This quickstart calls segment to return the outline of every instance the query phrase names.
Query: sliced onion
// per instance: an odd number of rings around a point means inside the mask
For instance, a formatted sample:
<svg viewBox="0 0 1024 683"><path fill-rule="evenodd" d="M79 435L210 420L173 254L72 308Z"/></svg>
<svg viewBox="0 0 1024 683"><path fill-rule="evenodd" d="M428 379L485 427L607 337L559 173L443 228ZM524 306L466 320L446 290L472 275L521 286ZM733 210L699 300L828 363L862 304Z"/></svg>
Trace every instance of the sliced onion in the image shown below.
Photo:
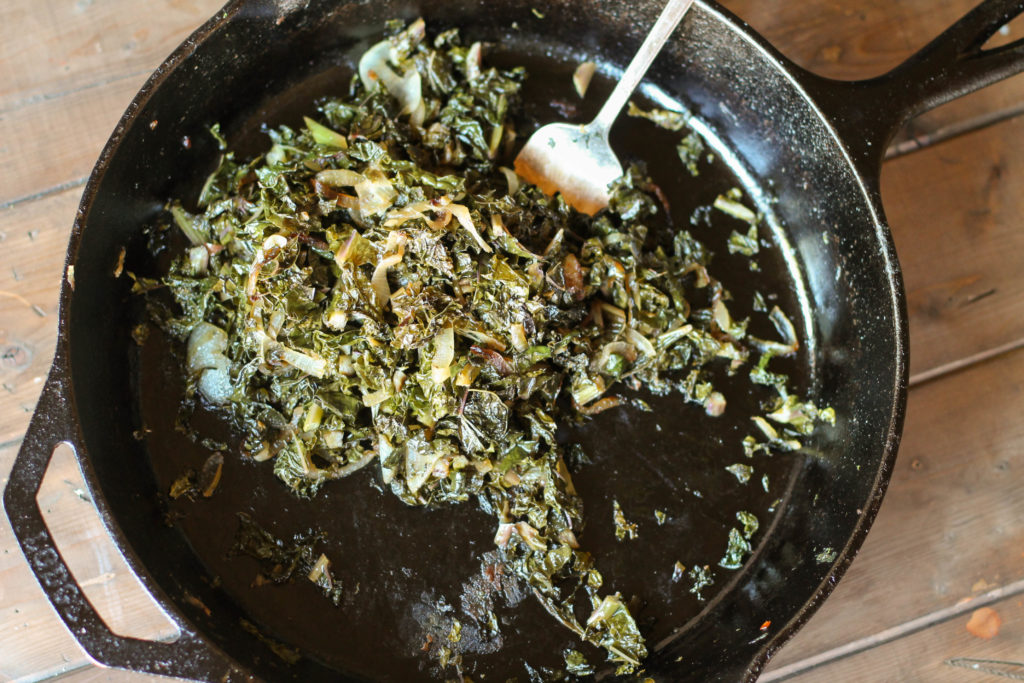
<svg viewBox="0 0 1024 683"><path fill-rule="evenodd" d="M391 293L387 279L387 269L401 262L402 258L402 254L392 254L381 259L375 269L371 279L371 285L374 291L378 308L383 309L390 299Z"/></svg>
<svg viewBox="0 0 1024 683"><path fill-rule="evenodd" d="M715 417L722 415L724 413L726 406L726 399L720 392L712 391L705 400L704 405L706 413L710 416Z"/></svg>
<svg viewBox="0 0 1024 683"><path fill-rule="evenodd" d="M327 169L317 173L316 178L317 181L331 188L348 187L355 187L356 185L365 181L364 176L357 172L346 169Z"/></svg>
<svg viewBox="0 0 1024 683"><path fill-rule="evenodd" d="M510 327L510 338L513 348L520 353L524 352L529 346L524 327L522 323L513 323Z"/></svg>
<svg viewBox="0 0 1024 683"><path fill-rule="evenodd" d="M227 347L228 341L226 332L213 324L205 322L200 322L193 327L188 340L186 354L188 371L193 374L198 373L205 369L217 367L219 361Z"/></svg>
<svg viewBox="0 0 1024 683"><path fill-rule="evenodd" d="M527 546L534 550L541 551L547 550L547 545L540 537L538 530L533 527L529 524L525 522L517 522L514 526L517 533Z"/></svg>
<svg viewBox="0 0 1024 683"><path fill-rule="evenodd" d="M267 334L270 338L275 339L286 319L285 311L279 310L275 310L270 317L267 328Z"/></svg>
<svg viewBox="0 0 1024 683"><path fill-rule="evenodd" d="M316 177L317 181L331 188L353 187L358 195L358 209L365 215L372 215L377 214L389 208L394 202L398 195L393 185L384 173L379 169L371 167L362 174L346 169L327 169L319 172ZM343 205L342 198L346 195L339 195L337 201L338 205ZM344 208L356 208L345 203Z"/></svg>
<svg viewBox="0 0 1024 683"><path fill-rule="evenodd" d="M286 247L288 243L287 238L279 234L275 234L266 238L260 248L258 249L252 262L246 284L246 293L248 298L253 299L256 293L256 285L261 271L267 260L267 254L270 252L276 252Z"/></svg>
<svg viewBox="0 0 1024 683"><path fill-rule="evenodd" d="M728 334L732 324L732 320L727 308L723 301L719 299L715 301L712 310L713 318L721 331Z"/></svg>
<svg viewBox="0 0 1024 683"><path fill-rule="evenodd" d="M409 438L406 444L405 477L408 488L414 494L430 479L435 466L443 454L437 450L423 438Z"/></svg>
<svg viewBox="0 0 1024 683"><path fill-rule="evenodd" d="M455 382L455 386L466 387L471 386L473 382L480 373L480 367L472 363L467 362L460 370L456 377Z"/></svg>
<svg viewBox="0 0 1024 683"><path fill-rule="evenodd" d="M215 365L202 371L197 384L197 388L204 397L212 403L219 405L227 403L230 399L234 390L230 374L230 362L226 356L218 356Z"/></svg>
<svg viewBox="0 0 1024 683"><path fill-rule="evenodd" d="M579 261L573 253L569 252L565 256L563 260L563 281L567 289L573 296L576 301L582 300L585 295L583 278L584 276L582 267Z"/></svg>
<svg viewBox="0 0 1024 683"><path fill-rule="evenodd" d="M637 355L637 350L632 344L622 341L616 341L604 345L600 350L592 362L590 367L592 372L598 372L605 367L609 358L612 354L617 354L621 356L631 363L635 362Z"/></svg>
<svg viewBox="0 0 1024 683"><path fill-rule="evenodd" d="M325 317L324 322L327 327L337 331L342 331L346 327L349 317L347 312L339 310L333 310Z"/></svg>
<svg viewBox="0 0 1024 683"><path fill-rule="evenodd" d="M494 538L494 544L501 548L505 548L511 539L511 536L514 530L514 525L510 523L500 523Z"/></svg>
<svg viewBox="0 0 1024 683"><path fill-rule="evenodd" d="M624 333L627 339L631 342L643 352L647 359L653 359L656 355L656 350L652 343L644 336L632 328L627 328Z"/></svg>
<svg viewBox="0 0 1024 683"><path fill-rule="evenodd" d="M659 335L657 339L658 346L662 348L668 348L680 339L692 332L693 328L691 324L685 324L680 326Z"/></svg>
<svg viewBox="0 0 1024 683"><path fill-rule="evenodd" d="M508 185L508 193L510 196L516 194L521 184L521 180L514 170L503 166L498 168L504 175Z"/></svg>
<svg viewBox="0 0 1024 683"><path fill-rule="evenodd" d="M389 398L392 394L388 388L383 388L369 393L363 393L362 400L365 407L372 407L378 405Z"/></svg>
<svg viewBox="0 0 1024 683"><path fill-rule="evenodd" d="M359 75L363 85L368 91L373 91L379 83L388 78L395 75L387 64L391 53L391 46L388 40L378 42L361 55L358 67Z"/></svg>
<svg viewBox="0 0 1024 683"><path fill-rule="evenodd" d="M608 396L600 399L586 406L580 406L576 409L583 415L592 416L613 408L617 407L625 403L625 399L619 396Z"/></svg>
<svg viewBox="0 0 1024 683"><path fill-rule="evenodd" d="M400 114L414 114L412 123L419 125L423 120L423 115L416 116L417 110L422 109L425 114L425 108L422 98L422 83L418 72L413 67L403 76L395 72L388 64L391 53L391 45L389 41L381 41L373 46L362 55L359 64L359 74L364 87L371 92L380 84L403 106Z"/></svg>
<svg viewBox="0 0 1024 683"><path fill-rule="evenodd" d="M454 203L449 205L449 209L461 225L469 232L480 247L484 252L491 253L492 249L483 239L477 230L473 222L468 208L463 205Z"/></svg>
<svg viewBox="0 0 1024 683"><path fill-rule="evenodd" d="M351 462L341 467L331 471L330 475L332 479L338 479L346 477L370 464L376 458L376 454L372 451L367 451L361 459Z"/></svg>
<svg viewBox="0 0 1024 683"><path fill-rule="evenodd" d="M257 453L252 456L252 459L256 462L264 462L270 459L274 455L271 451L268 443L264 441L261 448Z"/></svg>
<svg viewBox="0 0 1024 683"><path fill-rule="evenodd" d="M380 434L378 439L377 448L377 453L381 466L382 480L384 484L390 484L396 473L395 469L386 466L385 464L392 454L394 449L388 438L384 435Z"/></svg>
<svg viewBox="0 0 1024 683"><path fill-rule="evenodd" d="M326 372L327 366L327 360L317 357L283 346L279 348L282 359L290 365L305 373L321 379Z"/></svg>
<svg viewBox="0 0 1024 683"><path fill-rule="evenodd" d="M592 61L587 61L580 64L576 69L573 75L573 84L579 96L583 98L587 90L592 77L596 70L596 64Z"/></svg>
<svg viewBox="0 0 1024 683"><path fill-rule="evenodd" d="M762 416L754 416L751 418L765 436L772 440L778 439L779 437L778 433Z"/></svg>
<svg viewBox="0 0 1024 683"><path fill-rule="evenodd" d="M799 340L795 328L789 319L778 306L774 306L769 314L769 317L779 333L783 338L790 353L795 353L799 347Z"/></svg>
<svg viewBox="0 0 1024 683"><path fill-rule="evenodd" d="M328 570L330 562L326 556L327 555L321 554L312 568L307 575L307 577L311 582L316 583L323 577ZM329 585L331 582L329 573L326 574Z"/></svg>
<svg viewBox="0 0 1024 683"><path fill-rule="evenodd" d="M456 331L459 335L485 345L498 351L505 351L507 347L505 343L483 330L461 327L457 327Z"/></svg>
<svg viewBox="0 0 1024 683"><path fill-rule="evenodd" d="M474 42L470 47L465 58L466 78L470 81L481 75L482 50L482 46L480 42Z"/></svg>
<svg viewBox="0 0 1024 683"><path fill-rule="evenodd" d="M440 384L446 381L451 375L450 367L455 355L454 328L449 325L441 330L434 338L434 355L431 361L431 375L435 384Z"/></svg>

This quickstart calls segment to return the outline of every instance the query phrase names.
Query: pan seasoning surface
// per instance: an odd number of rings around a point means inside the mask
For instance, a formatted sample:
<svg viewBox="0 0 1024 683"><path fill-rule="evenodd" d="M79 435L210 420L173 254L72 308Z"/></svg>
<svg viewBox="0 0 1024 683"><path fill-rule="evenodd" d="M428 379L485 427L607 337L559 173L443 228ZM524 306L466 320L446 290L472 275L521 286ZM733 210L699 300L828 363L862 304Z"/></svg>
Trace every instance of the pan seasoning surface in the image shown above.
<svg viewBox="0 0 1024 683"><path fill-rule="evenodd" d="M184 198L189 211L222 152L208 129L218 121L239 159L266 152L263 125L301 130L317 98L345 93L360 56L377 41L389 20L422 18L437 31L458 27L465 41L485 44L491 65L527 67L520 121L589 120L609 81L598 76L582 103L566 92L576 66L593 58L604 76L626 63L661 8L658 2L519 0L443 2L234 0L173 53L140 91L107 144L86 187L67 252L75 283L65 282L55 360L3 496L13 529L49 601L90 657L104 665L206 681L416 680L431 672L413 646L426 627L475 645L472 661L495 672L582 665L573 648L595 665L604 660L511 583L490 594L505 646L496 653L454 624L454 613L487 576L495 524L472 506L412 507L368 484L376 475L368 468L331 484L312 503L296 499L266 466L241 462L245 439L214 411L195 410L190 427L225 446L222 462L175 428L176 407L188 388L176 359L180 343L155 330L141 348L133 338L143 307L128 278L111 276L124 248L127 263L143 275L150 254L140 229L157 221L168 198ZM622 395L648 401L651 412L620 407L558 431L557 448L580 446L593 463L573 468L572 480L588 510L581 538L605 580L599 595L620 595L647 639L644 675L660 681L753 681L767 661L827 597L860 547L882 500L899 442L906 394L907 327L900 271L881 205L878 175L886 143L909 117L1023 70L1024 42L984 49L989 37L1024 10L1021 0L986 0L906 63L876 79L848 84L820 78L790 63L741 21L706 0L696 3L648 74L640 107L685 110L714 160L700 162L697 180L679 167L677 135L628 118L613 129L613 144L628 161L642 160L668 199L671 212L650 225L652 235L687 228L716 254L712 265L733 296L727 308L733 321L750 317L749 334L772 340L773 326L754 310L754 293L787 313L801 346L795 358L773 360L772 371L786 373L801 394L835 410L836 423L814 431L799 451L753 461L769 478L769 494L753 478L744 484L722 467L747 460L727 454L748 432L761 398L737 384L743 373L711 377L728 406L718 419L673 396ZM60 556L35 501L51 452L62 441L74 447L95 504L129 565L180 629L176 642L149 642L118 636L98 617ZM313 581L300 577L284 585L252 586L254 577L276 573L245 553L231 557L241 511L282 542L274 552L314 564L306 574L326 583L322 553L343 588L336 609ZM729 254L728 233L689 220L734 185L742 190L746 208L759 212L757 274L742 253ZM712 568L722 557L738 510L755 514L760 524L742 569L715 577L700 603L688 582L672 583L674 562ZM196 471L197 499L159 502L189 467Z"/></svg>
<svg viewBox="0 0 1024 683"><path fill-rule="evenodd" d="M325 100L302 127L270 130L271 150L254 162L224 154L193 208L175 202L142 251L174 256L168 273L152 279L132 273L160 330L186 349L175 355L142 324L134 329L141 346L141 419L158 482L172 499L168 515L246 618L243 623L287 662L313 656L339 669L374 678L447 675L555 677L593 672L608 658L621 674L641 668L649 642L667 638L739 570L778 505L802 438L834 415L800 400L780 367L800 372L798 332L778 303L798 309L795 288L764 207L749 207L720 142L687 129L688 114L633 106L618 142L638 164L616 188L610 210L592 221L519 181L507 167L522 106L538 121L574 109L565 62L535 59L530 68L489 69L480 43L463 44L454 30L427 39L420 20L363 53L353 97ZM160 387L182 384L187 410L175 410ZM512 63L520 56L497 45L495 59ZM521 607L524 598L539 602L549 617ZM423 512L394 507L387 490ZM311 582L336 605L312 598ZM176 424L188 438L165 440Z"/></svg>

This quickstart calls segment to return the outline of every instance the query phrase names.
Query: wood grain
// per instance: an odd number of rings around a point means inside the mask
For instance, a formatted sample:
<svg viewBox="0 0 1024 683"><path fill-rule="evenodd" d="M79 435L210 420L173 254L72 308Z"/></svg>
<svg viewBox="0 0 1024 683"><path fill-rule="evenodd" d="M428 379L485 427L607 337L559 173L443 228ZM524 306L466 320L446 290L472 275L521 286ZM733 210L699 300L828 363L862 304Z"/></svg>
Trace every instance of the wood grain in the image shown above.
<svg viewBox="0 0 1024 683"><path fill-rule="evenodd" d="M903 442L885 501L861 552L831 598L771 664L771 670L892 628L986 591L1024 579L1024 498L1019 493L1024 464L1024 423L1019 417L1024 401L1024 351L1020 351L922 386L911 392Z"/></svg>
<svg viewBox="0 0 1024 683"><path fill-rule="evenodd" d="M0 3L0 26L5 27L0 45L0 115L36 103L59 99L130 77L144 78L193 30L209 17L223 4L222 0L147 0L144 12L138 3L123 1L70 0L59 2L30 2L20 0Z"/></svg>
<svg viewBox="0 0 1024 683"><path fill-rule="evenodd" d="M41 200L0 211L0 246L3 262L0 272L0 445L19 437L24 433L52 359L56 338L58 297L68 239L81 189L72 188Z"/></svg>
<svg viewBox="0 0 1024 683"><path fill-rule="evenodd" d="M128 570L105 530L87 493L72 451L66 448L57 449L37 498L38 504L62 554L86 595L113 631L124 635L153 639L170 637L177 632L150 600L142 587ZM45 677L88 665L85 654L59 621L21 555L6 515L0 524L0 643L18 643L18 647L0 646L0 680L18 680ZM16 445L0 449L0 467L4 484L17 450Z"/></svg>
<svg viewBox="0 0 1024 683"><path fill-rule="evenodd" d="M796 677L796 681L982 681L986 677L940 664L952 655L1024 658L1019 597L996 602L1005 624L998 638L979 642L963 630L967 612L945 619L961 599L981 597L1024 580L1024 509L1018 492L1024 463L1024 427L1020 421L1024 352L1016 351L925 384L911 392L904 445L883 511L861 554L832 598L770 666L776 673L844 647L866 647L865 652L829 661ZM222 0L153 0L141 11L137 0L11 0L0 5L0 395L0 484L5 479L48 367L55 338L57 289L62 275L64 250L83 181L120 114L146 76L188 33L219 8ZM1017 110L1024 101L1024 75L917 118L901 136L928 136L952 129L982 129L890 162L883 175L883 194L905 273L909 297L913 373L923 373L1024 338L1024 232L1021 228L1024 145L1020 119L989 125L993 112ZM900 63L975 4L975 0L813 0L781 2L726 0L725 4L799 64L827 77L857 79L878 75ZM52 612L18 550L5 519L0 522L0 680L35 680L64 671L66 680L140 682L153 677L93 668ZM117 629L150 638L166 635L166 625L123 569L90 505L76 494L77 467L58 459L43 491L44 508L77 575ZM1003 41L1019 36L1022 28L1014 23Z"/></svg>
<svg viewBox="0 0 1024 683"><path fill-rule="evenodd" d="M114 127L133 97L145 80L146 75L140 74L97 87L71 93L57 99L36 102L0 115L0 138L7 141L20 140L18 145L7 144L0 149L0 162L11 174L0 189L0 206L19 202L55 187L84 182Z"/></svg>
<svg viewBox="0 0 1024 683"><path fill-rule="evenodd" d="M995 347L1024 338L1024 278L1020 277L1024 256L1024 194L1024 119L1017 118L889 162L883 170L883 199L892 229L907 288L911 343L911 374L916 374Z"/></svg>
<svg viewBox="0 0 1024 683"><path fill-rule="evenodd" d="M812 669L803 674L777 679L765 675L764 683L780 680L796 683L813 683L821 681L840 681L848 683L994 683L1024 679L1024 598L1018 595L989 604L989 608L995 610L1002 622L998 634L990 639L980 638L969 633L965 625L980 602L976 601L963 605L964 612L928 629L849 657L824 667ZM962 661L955 667L949 660L971 660L980 670L967 668L972 662ZM993 660L1005 662L1001 664L977 660Z"/></svg>
<svg viewBox="0 0 1024 683"><path fill-rule="evenodd" d="M765 2L757 0L724 0L723 4L747 22L785 55L802 67L826 77L844 80L858 80L878 76L897 66L945 30L977 4L976 0L861 0L857 2L820 1L814 2ZM993 112L1011 110L1018 112L1024 99L1024 78L1014 78L953 102L919 117L897 136L897 143L919 136L928 136L952 126L980 124ZM1009 24L995 40L1003 42L1024 36L1024 25L1019 22Z"/></svg>

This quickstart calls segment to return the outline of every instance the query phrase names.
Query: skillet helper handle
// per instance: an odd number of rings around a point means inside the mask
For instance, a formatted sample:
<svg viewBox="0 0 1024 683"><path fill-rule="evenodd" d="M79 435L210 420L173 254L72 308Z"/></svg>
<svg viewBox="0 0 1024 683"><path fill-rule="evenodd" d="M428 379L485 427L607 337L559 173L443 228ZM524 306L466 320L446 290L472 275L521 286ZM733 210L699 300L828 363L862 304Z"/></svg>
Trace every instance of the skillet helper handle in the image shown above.
<svg viewBox="0 0 1024 683"><path fill-rule="evenodd" d="M893 70L877 78L855 82L842 82L819 78L813 92L820 106L828 113L842 139L851 141L851 152L864 171L877 175L888 143L907 121L919 114L1024 71L1024 38L993 48L983 48L986 42L1013 19L1024 12L1024 0L985 0L934 40Z"/></svg>
<svg viewBox="0 0 1024 683"><path fill-rule="evenodd" d="M32 571L49 601L65 625L90 658L100 665L156 674L201 680L236 681L244 678L224 655L202 639L187 625L169 615L179 628L180 635L175 642L158 642L120 636L112 632L93 607L72 575L59 551L40 511L36 498L55 447L63 442L77 449L81 440L71 396L70 370L59 349L4 491L4 506L15 535Z"/></svg>

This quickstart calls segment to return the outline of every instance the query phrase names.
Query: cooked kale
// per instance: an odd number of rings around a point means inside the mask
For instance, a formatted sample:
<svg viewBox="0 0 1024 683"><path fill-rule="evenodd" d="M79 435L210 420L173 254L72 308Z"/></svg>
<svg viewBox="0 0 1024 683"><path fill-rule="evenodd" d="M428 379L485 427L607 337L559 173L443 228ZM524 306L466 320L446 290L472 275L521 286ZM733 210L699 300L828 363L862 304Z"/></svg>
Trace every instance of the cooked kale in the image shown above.
<svg viewBox="0 0 1024 683"><path fill-rule="evenodd" d="M494 517L500 557L556 620L630 671L647 657L645 641L621 596L602 592L603 578L576 539L585 519L569 466L582 458L556 441L558 424L634 404L614 394L620 386L661 395L676 392L714 416L726 411L726 399L710 385L708 367L722 363L733 372L761 352L750 379L777 388L779 401L755 421L765 441L749 436L745 451L792 450L817 421L833 415L799 400L767 365L771 358L796 352L796 334L780 310L772 314L784 341L770 342L747 336L746 322L731 319L726 288L708 272L712 255L688 232L653 235L648 222L664 209L641 170L633 167L615 184L610 207L592 219L523 182L509 168L524 70L486 67L479 42L465 47L454 30L427 41L419 20L366 51L349 96L325 101L303 127L270 129L271 147L263 156L243 162L225 147L218 169L205 182L194 213L175 200L168 215L189 243L162 279L173 305L153 296L151 309L162 328L185 344L189 400L201 398L231 418L247 458L270 462L276 475L299 496L312 497L327 483L368 467L403 502L417 506L473 502ZM325 563L302 550L314 539L284 545L243 517L238 551L260 559L270 580L285 580L301 570L335 600L340 593ZM731 240L742 253L757 254L757 216L732 190L714 205L750 226ZM740 567L757 522L743 517L744 534L734 529L721 567ZM630 111L676 131L685 128L685 114ZM704 146L691 133L679 144L684 163L694 165ZM689 570L697 594L714 580L707 566ZM575 674L592 670L580 654L569 650L565 662ZM614 503L618 538L637 534ZM160 283L136 279L137 292L154 292ZM748 479L753 468L737 466L737 479ZM194 474L178 488L194 490Z"/></svg>

